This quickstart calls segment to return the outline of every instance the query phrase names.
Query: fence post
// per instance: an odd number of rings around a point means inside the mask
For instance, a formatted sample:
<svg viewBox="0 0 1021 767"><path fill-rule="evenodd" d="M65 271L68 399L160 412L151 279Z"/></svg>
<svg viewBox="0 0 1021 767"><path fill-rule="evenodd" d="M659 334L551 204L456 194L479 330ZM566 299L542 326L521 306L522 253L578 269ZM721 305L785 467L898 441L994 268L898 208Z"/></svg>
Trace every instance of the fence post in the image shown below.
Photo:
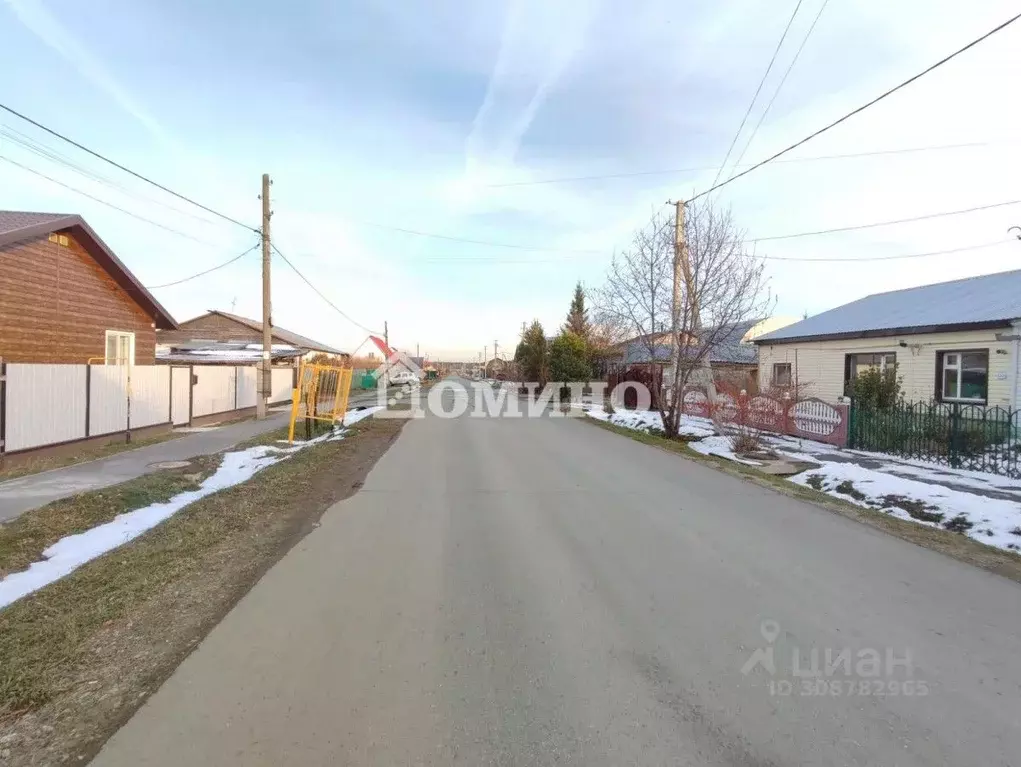
<svg viewBox="0 0 1021 767"><path fill-rule="evenodd" d="M238 404L238 388L239 372L241 368L234 366L234 410L237 410Z"/></svg>
<svg viewBox="0 0 1021 767"><path fill-rule="evenodd" d="M90 436L90 424L91 402L91 365L86 363L85 380L85 426L84 435L86 439Z"/></svg>
<svg viewBox="0 0 1021 767"><path fill-rule="evenodd" d="M961 419L960 404L954 403L951 410L950 420L948 456L950 466L957 469L960 465L960 425Z"/></svg>
<svg viewBox="0 0 1021 767"><path fill-rule="evenodd" d="M3 456L5 452L6 432L7 382L7 364L0 356L0 463L2 463Z"/></svg>
<svg viewBox="0 0 1021 767"><path fill-rule="evenodd" d="M193 400L194 394L193 390L195 381L194 372L194 365L189 365L188 370L188 376L189 398L188 405L189 409L188 416L188 423L189 427L192 426L193 418Z"/></svg>

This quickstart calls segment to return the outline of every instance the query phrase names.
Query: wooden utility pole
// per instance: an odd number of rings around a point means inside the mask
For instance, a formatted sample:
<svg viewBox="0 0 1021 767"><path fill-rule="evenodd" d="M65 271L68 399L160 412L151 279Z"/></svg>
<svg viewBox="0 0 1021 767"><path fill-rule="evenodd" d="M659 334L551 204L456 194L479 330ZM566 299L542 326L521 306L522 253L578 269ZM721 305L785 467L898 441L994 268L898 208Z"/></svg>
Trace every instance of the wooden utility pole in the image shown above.
<svg viewBox="0 0 1021 767"><path fill-rule="evenodd" d="M673 394L673 384L679 380L681 359L682 341L687 346L688 338L681 339L682 305L686 294L688 302L689 321L688 326L693 332L697 344L700 327L700 308L696 287L694 283L690 253L686 239L685 220L686 208L683 200L673 203L676 209L675 222L675 248L673 266L673 292L672 315L673 351L674 378L671 390ZM716 393L708 351L705 352L700 366L704 372L707 396L710 403L715 403Z"/></svg>
<svg viewBox="0 0 1021 767"><path fill-rule="evenodd" d="M494 358L495 360L498 356L498 341L494 339Z"/></svg>
<svg viewBox="0 0 1021 767"><path fill-rule="evenodd" d="M272 344L271 293L271 258L270 221L272 213L270 203L270 178L268 174L263 174L261 199L262 203L262 302L263 316L262 320L263 342L263 350L260 370L257 405L257 419L264 419L267 415L267 409L271 388L271 354Z"/></svg>
<svg viewBox="0 0 1021 767"><path fill-rule="evenodd" d="M388 330L388 323L384 320L384 344L387 348L389 354Z"/></svg>

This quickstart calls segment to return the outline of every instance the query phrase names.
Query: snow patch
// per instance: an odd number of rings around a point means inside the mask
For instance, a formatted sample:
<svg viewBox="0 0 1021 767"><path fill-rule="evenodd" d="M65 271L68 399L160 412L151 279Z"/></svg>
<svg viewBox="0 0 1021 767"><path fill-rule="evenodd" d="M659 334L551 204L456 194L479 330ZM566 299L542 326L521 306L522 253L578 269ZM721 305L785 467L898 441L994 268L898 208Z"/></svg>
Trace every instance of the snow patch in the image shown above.
<svg viewBox="0 0 1021 767"><path fill-rule="evenodd" d="M711 436L700 440L691 442L687 445L693 450L707 456L712 455L722 457L731 460L735 462L753 466L759 466L764 465L760 462L737 457L732 448L731 438L724 436Z"/></svg>
<svg viewBox="0 0 1021 767"><path fill-rule="evenodd" d="M195 490L183 492L166 501L118 515L111 521L84 532L62 538L42 552L44 559L34 563L26 570L10 574L0 581L0 609L66 576L88 562L131 541L169 518L186 506L214 493L246 481L263 469L282 460L310 445L344 439L345 429L340 429L305 442L286 447L262 445L239 451L225 453L220 467ZM350 410L345 416L345 426L350 426L382 409L378 406L361 410Z"/></svg>

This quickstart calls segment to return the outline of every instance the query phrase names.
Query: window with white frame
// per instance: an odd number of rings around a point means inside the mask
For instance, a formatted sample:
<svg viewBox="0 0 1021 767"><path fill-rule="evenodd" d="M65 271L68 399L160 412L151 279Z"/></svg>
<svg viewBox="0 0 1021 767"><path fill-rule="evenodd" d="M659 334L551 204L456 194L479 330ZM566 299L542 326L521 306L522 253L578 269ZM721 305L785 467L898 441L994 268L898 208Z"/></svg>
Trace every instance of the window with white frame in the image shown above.
<svg viewBox="0 0 1021 767"><path fill-rule="evenodd" d="M105 342L105 365L135 365L135 334L131 332L107 330Z"/></svg>
<svg viewBox="0 0 1021 767"><path fill-rule="evenodd" d="M774 363L773 367L772 382L774 386L785 387L792 385L792 368L791 363Z"/></svg>
<svg viewBox="0 0 1021 767"><path fill-rule="evenodd" d="M937 352L937 371L939 375L939 397L945 401L986 403L988 393L988 369L989 355L988 350L963 350Z"/></svg>

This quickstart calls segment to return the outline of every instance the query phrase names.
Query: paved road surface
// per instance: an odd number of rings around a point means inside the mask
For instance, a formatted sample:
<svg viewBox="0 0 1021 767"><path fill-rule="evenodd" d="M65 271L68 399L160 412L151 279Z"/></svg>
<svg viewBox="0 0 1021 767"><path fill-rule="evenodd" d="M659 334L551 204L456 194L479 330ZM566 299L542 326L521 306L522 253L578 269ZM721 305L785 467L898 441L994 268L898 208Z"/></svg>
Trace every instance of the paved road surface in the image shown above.
<svg viewBox="0 0 1021 767"><path fill-rule="evenodd" d="M1021 588L1011 582L675 456L575 420L430 419L411 423L355 496L335 506L315 530L268 574L104 749L94 763L101 767L315 765L802 765L1016 765L1021 752ZM927 685L928 695L889 695L891 678L835 674L819 696L804 694L792 670L792 652L807 669L813 652L837 657L846 647L858 672L867 650L912 660L912 682ZM775 676L760 665L742 674L754 652L774 647ZM905 682L904 668L895 668L894 681Z"/></svg>

